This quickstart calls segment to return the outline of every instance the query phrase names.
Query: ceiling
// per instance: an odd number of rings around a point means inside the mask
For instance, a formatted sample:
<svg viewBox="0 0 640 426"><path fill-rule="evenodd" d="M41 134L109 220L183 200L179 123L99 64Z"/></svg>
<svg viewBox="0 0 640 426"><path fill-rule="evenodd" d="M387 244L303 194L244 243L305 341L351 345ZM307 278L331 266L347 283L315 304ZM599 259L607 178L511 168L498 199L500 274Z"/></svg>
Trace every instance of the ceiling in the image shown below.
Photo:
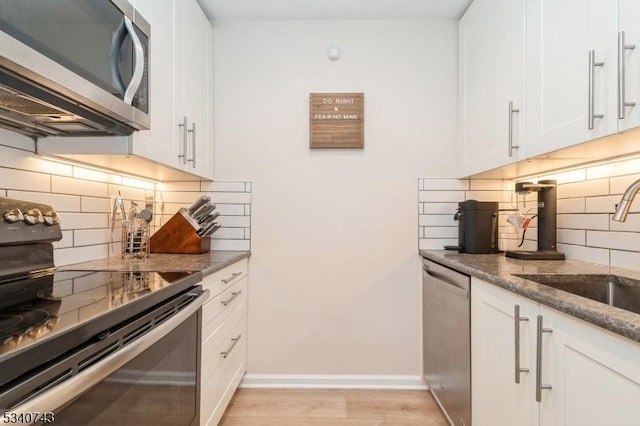
<svg viewBox="0 0 640 426"><path fill-rule="evenodd" d="M229 20L382 20L459 19L472 0L198 0L210 20L214 21Z"/></svg>

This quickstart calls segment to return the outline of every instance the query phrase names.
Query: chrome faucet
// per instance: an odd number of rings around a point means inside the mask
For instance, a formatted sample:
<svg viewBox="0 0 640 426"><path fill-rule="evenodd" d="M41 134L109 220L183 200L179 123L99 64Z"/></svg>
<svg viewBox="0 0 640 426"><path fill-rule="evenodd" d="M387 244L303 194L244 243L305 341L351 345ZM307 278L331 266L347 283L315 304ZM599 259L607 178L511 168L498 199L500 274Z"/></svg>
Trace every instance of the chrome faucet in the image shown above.
<svg viewBox="0 0 640 426"><path fill-rule="evenodd" d="M632 202L634 198L640 189L640 179L634 182L628 187L623 196L620 203L616 207L612 220L620 222L624 222L626 219Z"/></svg>

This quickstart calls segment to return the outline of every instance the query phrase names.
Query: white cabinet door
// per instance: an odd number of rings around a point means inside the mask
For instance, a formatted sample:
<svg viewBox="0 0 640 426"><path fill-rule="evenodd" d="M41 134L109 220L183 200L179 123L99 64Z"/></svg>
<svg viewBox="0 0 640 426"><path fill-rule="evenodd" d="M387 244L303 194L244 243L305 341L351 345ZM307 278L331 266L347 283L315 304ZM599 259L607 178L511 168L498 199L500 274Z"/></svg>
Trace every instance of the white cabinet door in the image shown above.
<svg viewBox="0 0 640 426"><path fill-rule="evenodd" d="M174 9L175 1L141 0L135 0L134 5L136 9L151 24L150 63L149 81L150 87L150 129L133 133L132 151L135 154L172 167L179 167L178 154L178 128L171 118L175 115L176 104L174 100L175 92L175 69L173 65L176 61Z"/></svg>
<svg viewBox="0 0 640 426"><path fill-rule="evenodd" d="M534 386L535 360L533 356L535 348L535 323L538 307L536 303L508 292L493 285L472 278L471 292L472 366L472 422L474 426L533 426L538 424L538 406L535 402ZM516 383L516 362L519 362L519 368L529 370L518 373L520 383ZM514 314L517 305L519 310L518 335L516 333L516 320ZM519 356L516 361L516 346L518 342Z"/></svg>
<svg viewBox="0 0 640 426"><path fill-rule="evenodd" d="M474 0L459 24L459 98L460 135L462 144L462 175L466 176L524 159L525 129L525 0Z"/></svg>
<svg viewBox="0 0 640 426"><path fill-rule="evenodd" d="M540 407L541 425L575 426L629 425L638 423L638 410L640 400L640 344L624 338L572 317L560 313L542 305L539 312L544 319L545 328L548 327L554 331L543 337L550 346L545 353L543 360L543 381L553 388L543 391L542 400Z"/></svg>
<svg viewBox="0 0 640 426"><path fill-rule="evenodd" d="M181 84L182 92L183 116L187 118L186 145L186 163L187 171L213 180L213 144L212 133L213 107L212 102L213 98L212 39L212 28L208 19L195 1L182 1L180 6L182 9L181 13L183 33L182 44L179 51L182 56Z"/></svg>
<svg viewBox="0 0 640 426"><path fill-rule="evenodd" d="M619 17L618 32L618 48L620 49L624 39L624 45L630 47L635 45L636 47L632 49L619 50L619 54L622 61L617 62L623 71L618 78L623 78L624 86L619 88L619 94L622 98L617 101L630 104L635 103L635 105L619 105L619 113L621 109L623 113L619 116L618 131L625 131L640 126L640 22L638 18L640 15L640 2L637 0L618 0Z"/></svg>
<svg viewBox="0 0 640 426"><path fill-rule="evenodd" d="M617 59L614 39L617 29L617 0L529 0L527 6L527 158L617 132L616 87ZM602 118L593 118L593 129L589 129L589 110ZM590 66L590 51L594 52L594 62L603 66ZM593 97L589 97L590 85L593 89Z"/></svg>

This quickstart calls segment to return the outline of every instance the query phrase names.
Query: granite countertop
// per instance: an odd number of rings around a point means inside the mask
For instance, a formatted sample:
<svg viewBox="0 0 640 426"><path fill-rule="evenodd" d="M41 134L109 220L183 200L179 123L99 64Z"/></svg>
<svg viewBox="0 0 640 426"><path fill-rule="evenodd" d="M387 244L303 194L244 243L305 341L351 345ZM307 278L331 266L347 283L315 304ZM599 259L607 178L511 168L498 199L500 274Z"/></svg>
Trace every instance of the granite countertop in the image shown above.
<svg viewBox="0 0 640 426"><path fill-rule="evenodd" d="M562 274L613 274L640 280L640 271L632 270L573 260L555 261L535 261L506 258L503 254L468 254L437 250L420 250L419 254L423 257L498 286L541 303L633 340L640 342L640 314L627 311L515 276L512 274L543 274L547 273Z"/></svg>
<svg viewBox="0 0 640 426"><path fill-rule="evenodd" d="M201 272L203 276L209 275L240 260L250 256L250 252L246 251L212 251L204 254L150 254L148 258L144 259L131 259L125 260L119 257L113 257L68 265L58 268L62 271L67 270L91 270L114 271L139 271L143 272L147 271L162 272L171 271L175 272L182 271L197 271Z"/></svg>

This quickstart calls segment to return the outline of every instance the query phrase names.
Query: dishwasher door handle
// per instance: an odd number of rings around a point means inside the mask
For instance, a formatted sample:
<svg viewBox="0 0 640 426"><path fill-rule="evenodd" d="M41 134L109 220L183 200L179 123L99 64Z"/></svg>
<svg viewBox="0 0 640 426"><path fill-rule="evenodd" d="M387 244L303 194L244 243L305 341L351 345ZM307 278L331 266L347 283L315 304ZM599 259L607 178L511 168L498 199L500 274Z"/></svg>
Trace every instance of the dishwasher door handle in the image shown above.
<svg viewBox="0 0 640 426"><path fill-rule="evenodd" d="M442 289L458 295L468 299L469 289L462 287L458 284L454 282L445 275L431 270L425 265L423 268L424 272L431 277L430 282Z"/></svg>

